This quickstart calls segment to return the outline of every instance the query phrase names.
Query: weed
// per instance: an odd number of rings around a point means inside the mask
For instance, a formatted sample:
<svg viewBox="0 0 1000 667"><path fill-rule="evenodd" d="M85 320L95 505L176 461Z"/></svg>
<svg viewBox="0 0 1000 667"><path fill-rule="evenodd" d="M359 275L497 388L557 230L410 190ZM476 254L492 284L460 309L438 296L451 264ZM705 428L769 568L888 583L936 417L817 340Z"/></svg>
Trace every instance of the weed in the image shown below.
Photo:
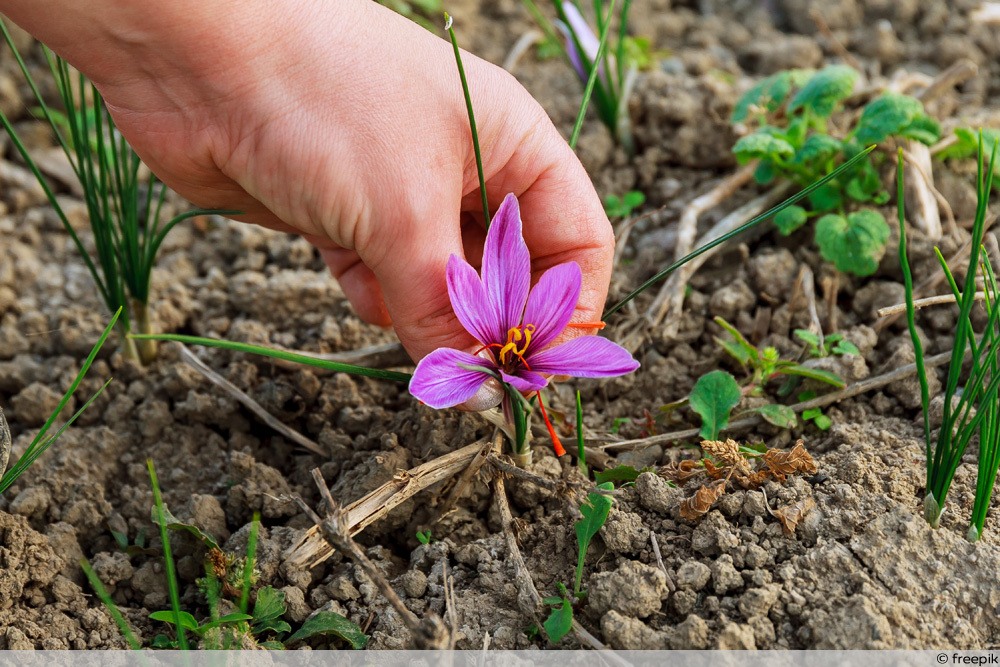
<svg viewBox="0 0 1000 667"><path fill-rule="evenodd" d="M759 82L739 99L732 115L732 122L754 126L753 132L741 138L732 149L739 163L759 161L754 178L765 185L781 178L802 186L813 182L843 160L856 157L864 146L881 143L891 138L913 139L931 145L941 136L937 122L924 113L923 105L913 97L888 92L866 104L854 124L842 133L834 133L830 119L852 93L858 73L849 67L836 65L817 71L795 69L777 73ZM823 257L839 270L863 277L874 273L885 250L890 230L881 212L859 205L887 203L889 196L882 185L875 159L867 158L810 195L805 206L790 206L775 216L775 225L783 235L789 235L816 217L814 239Z"/></svg>
<svg viewBox="0 0 1000 667"><path fill-rule="evenodd" d="M425 545L429 544L432 540L432 534L430 530L426 531L416 531L415 536L419 543Z"/></svg>
<svg viewBox="0 0 1000 667"><path fill-rule="evenodd" d="M119 323L122 332L152 333L149 309L151 275L157 253L170 230L180 222L191 217L213 213L233 214L237 211L191 210L167 220L162 216L168 189L151 174L143 176L141 160L118 132L97 88L81 75L74 75L67 63L43 46L43 50L65 112L50 109L4 23L0 22L0 29L39 105L37 111L48 123L67 157L83 191L96 251L96 263L71 225L53 190L19 137L9 118L0 110L0 121L16 149L36 178L85 263L105 304L112 313L121 312ZM121 340L127 355L148 364L156 355L155 341L149 339L138 345L126 336Z"/></svg>
<svg viewBox="0 0 1000 667"><path fill-rule="evenodd" d="M846 339L842 333L835 333L824 336L805 329L796 329L792 334L807 345L807 352L811 357L820 358L832 356L860 355L860 350L850 341Z"/></svg>
<svg viewBox="0 0 1000 667"><path fill-rule="evenodd" d="M985 137L980 133L977 151L977 210L973 226L969 262L963 286L959 286L942 254L936 249L937 257L959 306L951 358L945 383L942 422L936 443L932 441L929 414L930 395L923 350L916 325L913 298L913 282L908 259L905 226L905 204L903 196L903 157L899 155L897 169L898 212L901 234L899 250L906 294L907 320L914 348L922 401L926 450L926 476L925 517L934 528L939 525L948 493L958 466L973 437L979 434L979 454L976 493L967 538L974 543L981 537L1000 462L1000 301L1000 286L989 258L981 244L986 228L988 205L1000 142L993 141L989 163L985 161ZM977 291L977 276L983 280L985 295L984 304L987 320L981 335L977 337L972 325L971 314ZM965 356L971 356L971 366L966 365Z"/></svg>
<svg viewBox="0 0 1000 667"><path fill-rule="evenodd" d="M609 218L626 218L632 215L633 211L643 205L646 199L644 193L637 191L628 191L620 197L612 194L606 196L604 200L604 205L605 211Z"/></svg>

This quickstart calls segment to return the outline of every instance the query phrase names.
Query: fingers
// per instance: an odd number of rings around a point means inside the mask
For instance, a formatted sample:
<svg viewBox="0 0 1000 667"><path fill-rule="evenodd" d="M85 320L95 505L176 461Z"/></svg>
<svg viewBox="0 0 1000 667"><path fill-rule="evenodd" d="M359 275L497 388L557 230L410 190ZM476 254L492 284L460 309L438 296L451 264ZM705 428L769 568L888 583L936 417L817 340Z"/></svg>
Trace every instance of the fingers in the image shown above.
<svg viewBox="0 0 1000 667"><path fill-rule="evenodd" d="M392 321L385 303L380 286L373 272L363 264L357 253L345 249L335 248L321 249L320 254L338 282L345 295L360 318L369 323L380 326L391 326Z"/></svg>

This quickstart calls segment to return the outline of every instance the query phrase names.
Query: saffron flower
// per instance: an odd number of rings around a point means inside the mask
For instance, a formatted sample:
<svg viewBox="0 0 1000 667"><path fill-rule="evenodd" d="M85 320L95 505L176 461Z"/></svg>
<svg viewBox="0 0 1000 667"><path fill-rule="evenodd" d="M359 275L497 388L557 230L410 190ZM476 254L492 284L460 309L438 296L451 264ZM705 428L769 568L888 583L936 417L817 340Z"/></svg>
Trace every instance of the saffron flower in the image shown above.
<svg viewBox="0 0 1000 667"><path fill-rule="evenodd" d="M589 75L582 58L576 46L577 41L588 63L594 63L599 50L600 40L590 27L576 6L571 2L563 2L562 6L568 25L559 19L555 21L556 26L562 33L566 43L566 52L573 67L581 81L586 82ZM602 64L598 73L606 84L606 77Z"/></svg>
<svg viewBox="0 0 1000 667"><path fill-rule="evenodd" d="M574 262L563 263L547 270L534 287L530 288L531 269L529 252L523 237L518 200L510 193L496 212L486 237L481 275L463 259L452 254L446 268L447 287L454 311L461 324L482 345L476 354L449 348L438 348L418 363L409 387L411 394L429 406L440 409L459 405L471 399L488 382L499 379L525 394L544 389L551 374L593 378L619 376L636 370L639 365L629 352L607 339L591 335L578 337L557 345L551 345L569 325L579 298L582 278L580 266Z"/></svg>

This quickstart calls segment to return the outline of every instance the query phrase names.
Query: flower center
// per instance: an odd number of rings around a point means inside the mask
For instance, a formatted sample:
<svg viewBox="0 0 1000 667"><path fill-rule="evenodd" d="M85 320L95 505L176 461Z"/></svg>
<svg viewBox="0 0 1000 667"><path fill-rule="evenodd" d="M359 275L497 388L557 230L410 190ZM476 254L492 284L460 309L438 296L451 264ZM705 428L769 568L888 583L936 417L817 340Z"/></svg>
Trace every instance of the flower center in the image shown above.
<svg viewBox="0 0 1000 667"><path fill-rule="evenodd" d="M512 360L508 360L508 356L512 355L524 362L523 357L530 343L531 337L536 328L534 324L525 324L519 327L512 327L507 333L507 340L506 344L502 346L498 355L500 364L508 367ZM519 346L523 339L523 345Z"/></svg>

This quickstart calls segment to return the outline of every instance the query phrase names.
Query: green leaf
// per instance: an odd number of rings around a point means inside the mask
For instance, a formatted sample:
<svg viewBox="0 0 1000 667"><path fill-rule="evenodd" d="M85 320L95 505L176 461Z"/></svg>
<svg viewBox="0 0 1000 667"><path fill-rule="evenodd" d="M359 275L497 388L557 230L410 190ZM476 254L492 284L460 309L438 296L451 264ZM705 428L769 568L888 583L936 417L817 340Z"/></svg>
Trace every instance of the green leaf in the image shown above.
<svg viewBox="0 0 1000 667"><path fill-rule="evenodd" d="M854 200L861 202L874 201L878 199L887 198L888 195L883 187L878 172L870 161L865 161L854 176L849 180L845 188L845 193Z"/></svg>
<svg viewBox="0 0 1000 667"><path fill-rule="evenodd" d="M764 420L780 428L794 428L797 424L797 419L794 410L788 406L777 404L768 404L755 409L754 412L759 413Z"/></svg>
<svg viewBox="0 0 1000 667"><path fill-rule="evenodd" d="M820 369L812 368L793 363L787 365L783 365L780 370L781 374L801 377L825 383L838 388L843 388L847 385L839 376L834 373Z"/></svg>
<svg viewBox="0 0 1000 667"><path fill-rule="evenodd" d="M868 276L875 272L884 253L889 234L889 228L883 216L874 210L865 209L850 214L847 218L834 214L826 215L816 223L815 239L823 257L834 264L838 270L861 276Z"/></svg>
<svg viewBox="0 0 1000 667"><path fill-rule="evenodd" d="M927 145L931 145L937 142L941 136L941 130L940 125L937 120L922 113L914 119L909 125L902 129L901 136L918 141Z"/></svg>
<svg viewBox="0 0 1000 667"><path fill-rule="evenodd" d="M168 530L180 532L187 532L197 539L210 549L214 549L219 550L220 548L216 540L196 526L192 524L185 523L176 518L169 510L165 504L163 507L165 526ZM151 509L151 520L153 524L159 526L159 521L157 509L155 506Z"/></svg>
<svg viewBox="0 0 1000 667"><path fill-rule="evenodd" d="M737 329L723 318L719 317L715 317L713 321L722 328L732 337L733 341L728 341L718 338L715 339L724 349L741 363L745 365L749 363L754 366L759 363L759 353L756 347L749 342Z"/></svg>
<svg viewBox="0 0 1000 667"><path fill-rule="evenodd" d="M161 611L152 612L149 616L151 620L163 622L173 626L176 622L176 618L173 610L163 610ZM180 623L182 628L193 631L197 631L199 627L198 623L192 615L185 611L180 611Z"/></svg>
<svg viewBox="0 0 1000 667"><path fill-rule="evenodd" d="M923 107L920 101L912 97L895 93L886 93L871 102L865 107L854 131L853 136L856 141L863 145L877 144L892 136L898 135L917 118L924 115Z"/></svg>
<svg viewBox="0 0 1000 667"><path fill-rule="evenodd" d="M610 482L634 482L638 476L647 469L640 470L628 465L620 465L610 469L595 472L595 481L599 484Z"/></svg>
<svg viewBox="0 0 1000 667"><path fill-rule="evenodd" d="M978 131L967 127L959 127L954 130L954 135L957 140L937 153L937 157L943 159L960 158L967 158L976 156L978 151ZM992 153L993 144L1000 140L1000 129L982 128L983 135L984 151L988 155Z"/></svg>
<svg viewBox="0 0 1000 667"><path fill-rule="evenodd" d="M841 190L839 186L831 183L815 190L808 198L811 207L815 213L824 213L838 209L842 205L843 199Z"/></svg>
<svg viewBox="0 0 1000 667"><path fill-rule="evenodd" d="M564 585L560 584L563 593L560 606L554 606L548 617L543 624L545 632L549 640L552 644L556 644L569 633L572 628L573 618L573 610L571 601L569 599Z"/></svg>
<svg viewBox="0 0 1000 667"><path fill-rule="evenodd" d="M260 634L268 630L276 632L285 632L290 630L288 624L280 620L281 616L286 612L285 593L270 586L265 586L258 591L252 614L253 619L253 634Z"/></svg>
<svg viewBox="0 0 1000 667"><path fill-rule="evenodd" d="M761 185L767 185L774 181L777 175L776 167L770 160L764 159L758 165L754 173L754 180Z"/></svg>
<svg viewBox="0 0 1000 667"><path fill-rule="evenodd" d="M732 123L740 123L747 120L752 110L761 111L767 114L774 112L783 104L792 90L793 78L791 71L782 71L762 79L741 96L734 107L731 117Z"/></svg>
<svg viewBox="0 0 1000 667"><path fill-rule="evenodd" d="M853 68L841 65L833 65L825 68L812 76L792 99L788 108L790 113L800 109L810 111L820 117L829 117L840 102L849 97L853 90L858 74Z"/></svg>
<svg viewBox="0 0 1000 667"><path fill-rule="evenodd" d="M726 371L716 370L702 376L696 383L689 398L691 408L702 418L702 426L699 434L703 439L716 440L720 431L728 424L731 411L739 402L741 398L740 388L734 377Z"/></svg>
<svg viewBox="0 0 1000 667"><path fill-rule="evenodd" d="M299 629L285 641L286 645L294 642L301 641L320 635L333 635L346 641L353 649L360 650L367 644L368 638L362 631L359 626L341 615L331 611L320 611L307 619Z"/></svg>
<svg viewBox="0 0 1000 667"><path fill-rule="evenodd" d="M838 355L861 355L859 348L849 340L844 339L839 341L831 348L831 352Z"/></svg>
<svg viewBox="0 0 1000 667"><path fill-rule="evenodd" d="M785 159L791 157L795 152L795 148L786 140L764 131L760 130L737 140L733 148L733 152L738 162L744 164L759 158Z"/></svg>
<svg viewBox="0 0 1000 667"><path fill-rule="evenodd" d="M817 169L841 153L843 149L843 143L836 138L823 134L813 134L807 138L801 148L795 154L792 163L802 166Z"/></svg>
<svg viewBox="0 0 1000 667"><path fill-rule="evenodd" d="M802 329L795 329L793 333L795 337L796 337L814 348L818 348L820 344L820 340L819 335L808 330Z"/></svg>
<svg viewBox="0 0 1000 667"><path fill-rule="evenodd" d="M821 408L814 408L803 411L802 416L804 420L811 421L821 430L828 430L832 424L832 420L827 416L823 414Z"/></svg>
<svg viewBox="0 0 1000 667"><path fill-rule="evenodd" d="M808 215L805 209L799 206L791 205L780 211L774 217L774 222L775 226L782 235L788 236L808 222Z"/></svg>
<svg viewBox="0 0 1000 667"><path fill-rule="evenodd" d="M606 521L614 500L611 496L596 492L590 492L580 508L582 518L574 524L578 545L578 557L574 589L574 593L579 593L581 589L584 563L587 551L592 540ZM596 488L606 491L611 491L615 488L611 481L598 484Z"/></svg>

